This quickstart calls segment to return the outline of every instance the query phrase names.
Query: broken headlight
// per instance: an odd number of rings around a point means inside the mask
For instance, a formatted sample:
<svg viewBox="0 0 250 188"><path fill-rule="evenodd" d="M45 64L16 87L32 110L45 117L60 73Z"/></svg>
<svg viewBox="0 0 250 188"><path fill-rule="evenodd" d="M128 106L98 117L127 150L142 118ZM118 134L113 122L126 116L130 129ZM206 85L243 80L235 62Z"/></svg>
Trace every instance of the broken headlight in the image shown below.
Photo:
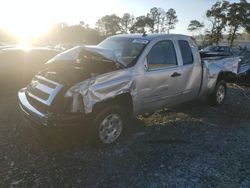
<svg viewBox="0 0 250 188"><path fill-rule="evenodd" d="M84 112L84 106L83 97L82 97L86 91L87 87L89 83L89 81L85 81L78 83L73 86L65 93L64 97L69 98L71 98L69 108L70 112Z"/></svg>
<svg viewBox="0 0 250 188"><path fill-rule="evenodd" d="M89 82L89 80L88 80L81 82L74 85L70 88L68 90L65 94L64 97L74 97L75 95L84 94L84 93L88 86Z"/></svg>

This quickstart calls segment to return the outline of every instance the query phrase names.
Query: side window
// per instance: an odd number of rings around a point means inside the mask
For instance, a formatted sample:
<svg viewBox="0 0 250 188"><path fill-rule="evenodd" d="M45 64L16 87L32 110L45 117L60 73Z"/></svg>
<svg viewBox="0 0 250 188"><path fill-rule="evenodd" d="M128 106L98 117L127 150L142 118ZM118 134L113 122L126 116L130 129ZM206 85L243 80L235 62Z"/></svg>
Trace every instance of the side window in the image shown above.
<svg viewBox="0 0 250 188"><path fill-rule="evenodd" d="M220 47L218 50L218 52L225 52L225 48L224 47Z"/></svg>
<svg viewBox="0 0 250 188"><path fill-rule="evenodd" d="M183 40L179 40L178 42L181 52L183 63L183 65L188 65L193 63L193 56L192 51L188 42L188 41Z"/></svg>
<svg viewBox="0 0 250 188"><path fill-rule="evenodd" d="M175 66L177 65L177 61L175 49L173 44L171 40L167 40L159 42L153 46L149 53L147 57L148 67L151 68L157 68L162 67Z"/></svg>
<svg viewBox="0 0 250 188"><path fill-rule="evenodd" d="M229 47L225 47L225 52L229 53L230 52L230 48Z"/></svg>

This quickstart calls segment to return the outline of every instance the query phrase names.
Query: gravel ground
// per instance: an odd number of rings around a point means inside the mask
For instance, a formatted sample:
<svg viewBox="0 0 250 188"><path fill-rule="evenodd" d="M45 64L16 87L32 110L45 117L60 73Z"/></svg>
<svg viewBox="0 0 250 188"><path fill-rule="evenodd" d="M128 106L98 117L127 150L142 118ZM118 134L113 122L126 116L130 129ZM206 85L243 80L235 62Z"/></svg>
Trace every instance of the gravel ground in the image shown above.
<svg viewBox="0 0 250 188"><path fill-rule="evenodd" d="M117 144L96 148L89 146L82 130L77 128L57 132L53 130L49 139L43 139L34 132L25 128L25 124L19 113L15 93L0 94L0 187L228 187L250 187L250 89L236 87L231 84L225 104L219 108L210 107L203 99L191 102L173 109L160 111L147 118L139 117L130 122L130 127Z"/></svg>

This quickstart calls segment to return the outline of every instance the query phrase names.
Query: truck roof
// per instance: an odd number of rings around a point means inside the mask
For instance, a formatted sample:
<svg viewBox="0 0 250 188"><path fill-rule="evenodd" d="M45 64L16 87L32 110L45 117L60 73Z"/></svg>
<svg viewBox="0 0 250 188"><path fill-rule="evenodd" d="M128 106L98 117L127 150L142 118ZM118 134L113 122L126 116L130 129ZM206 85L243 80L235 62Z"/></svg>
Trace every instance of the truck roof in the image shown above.
<svg viewBox="0 0 250 188"><path fill-rule="evenodd" d="M145 35L141 33L136 33L138 34L120 34L112 36L110 37L114 38L112 37L117 37L121 38L119 37L128 38L133 38L144 39L151 40L163 37L164 36L169 36L183 38L189 38L191 37L187 35L177 34L172 34L162 33L146 34Z"/></svg>

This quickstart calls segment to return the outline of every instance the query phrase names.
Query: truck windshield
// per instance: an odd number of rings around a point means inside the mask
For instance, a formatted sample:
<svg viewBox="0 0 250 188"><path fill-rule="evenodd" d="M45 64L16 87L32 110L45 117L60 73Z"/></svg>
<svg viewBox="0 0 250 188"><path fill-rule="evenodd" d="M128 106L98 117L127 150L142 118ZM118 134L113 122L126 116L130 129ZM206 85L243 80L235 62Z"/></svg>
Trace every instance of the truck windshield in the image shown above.
<svg viewBox="0 0 250 188"><path fill-rule="evenodd" d="M120 61L127 65L127 66L132 65L133 65L149 41L144 39L129 38L115 37L110 37L112 38L108 38L97 45L100 47L111 50L113 51L118 61Z"/></svg>

